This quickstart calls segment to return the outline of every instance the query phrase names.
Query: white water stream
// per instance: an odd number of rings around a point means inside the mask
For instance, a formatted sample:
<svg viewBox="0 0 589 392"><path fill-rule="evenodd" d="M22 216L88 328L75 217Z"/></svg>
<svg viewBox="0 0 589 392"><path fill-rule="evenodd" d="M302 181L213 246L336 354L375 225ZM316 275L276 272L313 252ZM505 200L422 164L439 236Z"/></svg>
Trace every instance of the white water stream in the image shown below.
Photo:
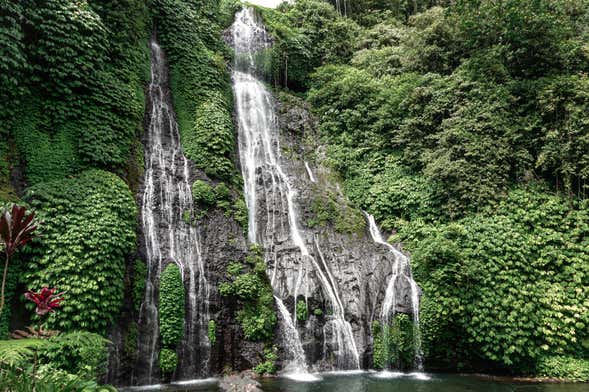
<svg viewBox="0 0 589 392"><path fill-rule="evenodd" d="M147 275L145 295L140 311L140 323L143 328L139 340L139 357L143 365L138 372L143 373L142 382L153 383L157 370L157 361L159 352L158 287L159 277L164 267L169 263L176 263L181 270L187 297L184 336L179 353L179 377L207 374L209 351L209 345L206 330L209 317L208 306L209 291L196 228L184 218L193 216L193 203L190 184L188 161L182 153L175 115L171 107L171 98L168 87L168 78L164 55L158 44L152 40L151 45L152 60L149 93L151 108L145 142L145 171L143 192L141 198L141 219L147 268Z"/></svg>
<svg viewBox="0 0 589 392"><path fill-rule="evenodd" d="M267 228L275 228L277 219L287 215L286 231L300 259L297 271L288 270L289 281L296 282L288 288L289 292L281 293L277 286L275 273L283 266L275 264L270 274L281 316L282 328L284 332L283 341L285 348L290 351L290 362L285 369L294 369L299 374L308 370L301 341L296 328L295 308L290 313L281 301L291 296L296 301L301 291L308 286L308 269L316 272L323 293L329 301L331 310L326 327L332 338L331 346L336 357L336 369L359 369L359 357L350 323L345 320L345 311L334 279L325 260L321 257L321 266L311 253L304 239L309 237L300 227L295 203L296 191L281 162L278 127L274 110L274 100L264 83L256 77L255 54L270 46L264 26L258 21L253 8L245 8L236 14L232 30L236 61L233 73L233 85L236 107L239 136L239 147L244 183L245 196L249 214L248 240L253 243L261 243L267 249L273 245L275 233L259 232L259 219L266 211ZM308 175L314 183L314 178L307 164ZM319 243L315 240L315 246L320 255Z"/></svg>
<svg viewBox="0 0 589 392"><path fill-rule="evenodd" d="M386 326L390 325L395 315L396 307L396 301L398 294L396 291L398 279L405 279L410 286L411 298L412 315L414 327L414 341L415 363L417 369L421 371L423 368L423 363L421 349L421 339L419 325L419 289L416 283L411 276L411 271L408 257L383 239L379 229L373 216L365 212L369 225L369 230L372 238L375 242L386 246L395 258L392 274L387 287L380 316L383 331L387 330ZM385 336L385 342L389 339Z"/></svg>

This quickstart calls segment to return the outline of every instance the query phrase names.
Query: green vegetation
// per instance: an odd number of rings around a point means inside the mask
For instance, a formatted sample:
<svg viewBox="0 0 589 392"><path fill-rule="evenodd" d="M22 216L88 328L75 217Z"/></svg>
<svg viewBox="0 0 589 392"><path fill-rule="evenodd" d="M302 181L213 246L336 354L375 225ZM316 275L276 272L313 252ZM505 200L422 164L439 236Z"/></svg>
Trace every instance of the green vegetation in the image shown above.
<svg viewBox="0 0 589 392"><path fill-rule="evenodd" d="M163 346L172 348L176 346L183 336L184 330L185 294L184 286L181 272L176 264L168 264L160 275L159 302L159 321L161 342Z"/></svg>
<svg viewBox="0 0 589 392"><path fill-rule="evenodd" d="M9 149L8 136L0 129L0 137L2 141L0 141L0 204L7 202L13 202L17 201L17 196L15 191L12 186L10 179L10 168L15 158L10 156L14 152Z"/></svg>
<svg viewBox="0 0 589 392"><path fill-rule="evenodd" d="M161 371L165 374L169 374L174 372L177 366L178 362L178 358L176 352L170 349L166 348L161 348L159 356L159 366Z"/></svg>
<svg viewBox="0 0 589 392"><path fill-rule="evenodd" d="M240 322L246 339L254 341L270 340L277 322L277 317L274 308L274 300L271 286L266 273L266 269L262 249L254 245L251 248L246 260L249 272L241 273L242 269L245 265L237 263L231 263L228 268L228 276L230 280L219 285L219 293L223 296L233 296L239 300L241 309L237 313L237 318Z"/></svg>
<svg viewBox="0 0 589 392"><path fill-rule="evenodd" d="M89 379L97 379L104 374L106 370L107 352L107 345L109 342L101 336L96 334L85 332L73 332L66 334L60 334L49 339L46 347L40 354L41 362L45 361L55 367L76 375Z"/></svg>
<svg viewBox="0 0 589 392"><path fill-rule="evenodd" d="M209 320L208 325L208 338L211 345L213 345L216 343L216 339L217 325L215 321L216 320Z"/></svg>
<svg viewBox="0 0 589 392"><path fill-rule="evenodd" d="M276 42L273 50L272 73L276 83L305 95L319 121L319 134L327 152L327 163L342 176L345 192L351 202L373 214L384 230L399 233L390 240L401 241L412 254L415 277L424 290L422 309L423 340L427 363L453 368L482 366L525 374L583 379L589 353L588 316L587 194L589 190L589 101L587 29L589 3L585 0L493 1L355 1L348 10L349 18L341 17L324 1L304 0L272 10L260 10ZM329 199L313 201L311 227L334 222L340 207L331 208ZM382 339L375 335L375 364L384 363Z"/></svg>
<svg viewBox="0 0 589 392"><path fill-rule="evenodd" d="M560 378L575 381L586 382L589 378L589 361L585 359L578 359L570 357L556 356L544 357L540 362L538 368L538 373L540 376L554 378Z"/></svg>
<svg viewBox="0 0 589 392"><path fill-rule="evenodd" d="M264 351L264 361L260 363L253 368L254 372L259 375L270 374L275 374L277 370L275 362L278 358L277 349L274 345L272 348L266 348Z"/></svg>
<svg viewBox="0 0 589 392"><path fill-rule="evenodd" d="M323 226L330 225L334 227L337 232L350 234L363 232L366 226L364 217L361 212L348 204L347 201L340 198L332 191L318 193L312 202L311 207L314 217L307 221L307 225L312 228L319 226Z"/></svg>
<svg viewBox="0 0 589 392"><path fill-rule="evenodd" d="M18 391L32 391L37 390L46 391L113 391L112 387L101 387L94 380L103 375L106 363L106 349L108 341L99 335L86 332L74 332L67 334L59 334L47 339L37 339L33 338L13 340L0 340L0 386L18 386ZM30 366L36 356L36 367Z"/></svg>
<svg viewBox="0 0 589 392"><path fill-rule="evenodd" d="M136 238L135 228L137 211L134 199L125 183L115 175L101 170L88 170L73 178L49 181L29 188L25 198L37 213L39 220L44 223L39 227L39 237L32 242L32 246L24 249L30 255L22 279L28 288L55 287L69 294L60 312L50 315L47 321L48 325L64 331L82 329L106 334L107 328L119 312L122 302L126 256L134 250Z"/></svg>
<svg viewBox="0 0 589 392"><path fill-rule="evenodd" d="M549 1L541 1L540 9L528 8L515 3L511 7L498 5L490 12L492 2L482 1L481 10L465 5L445 9L437 7L410 18L406 25L394 20L366 27L350 65L327 65L316 72L308 96L321 120L321 132L329 146L333 164L343 174L352 201L375 212L377 219L386 223L390 215L436 219L445 211L448 218L454 218L503 196L512 183L528 177L538 176L552 182L557 189L584 196L586 179L587 123L580 116L587 111L587 80L583 73L582 33L576 25L577 11L548 7ZM513 47L497 45L489 48L479 43L468 43L469 27L481 26L480 19L502 14L507 13L513 18L538 20L536 28L544 30L545 19L552 21L548 28L566 29L566 34L534 32L540 43L526 43L549 48L560 42L560 50L551 50L531 76L525 73L523 65L511 63L511 58L522 60L520 45L526 45L525 37L514 37ZM510 21L501 19L494 28L521 33ZM525 48L533 58L525 60L529 63L536 62L534 46ZM397 202L408 191L417 197L404 197L405 202ZM479 18L467 25L468 18Z"/></svg>
<svg viewBox="0 0 589 392"><path fill-rule="evenodd" d="M306 302L303 300L299 300L296 304L296 317L298 321L306 321L308 317L308 310Z"/></svg>
<svg viewBox="0 0 589 392"><path fill-rule="evenodd" d="M216 195L214 188L206 182L202 180L196 180L192 186L192 193L193 201L197 204L205 207L215 205Z"/></svg>
<svg viewBox="0 0 589 392"><path fill-rule="evenodd" d="M309 75L319 66L326 63L341 63L350 59L353 52L353 42L360 29L356 23L349 19L340 18L334 8L326 2L315 0L300 0L290 6L282 7L276 10L266 9L261 9L262 16L267 27L274 37L278 38L271 51L268 70L276 83L294 90L302 90L309 87L310 83Z"/></svg>
<svg viewBox="0 0 589 392"><path fill-rule="evenodd" d="M373 364L376 369L384 369L391 364L394 368L401 369L409 369L413 368L415 355L414 338L414 328L412 320L405 314L397 314L390 325L382 325L379 321L374 321L372 325L372 330L374 341Z"/></svg>
<svg viewBox="0 0 589 392"><path fill-rule="evenodd" d="M168 374L173 373L176 368L178 361L177 355L175 351L184 334L185 304L185 292L183 280L180 269L177 265L172 263L166 266L160 276L159 299L159 326L161 342L161 347L159 355L159 367L163 374Z"/></svg>
<svg viewBox="0 0 589 392"><path fill-rule="evenodd" d="M478 214L442 225L430 225L417 221L402 225L399 236L412 252L415 277L422 285L425 299L422 308L424 344L428 357L440 361L462 361L481 358L528 372L534 372L534 364L541 362L545 356L557 355L585 359L589 349L589 292L585 289L588 283L589 253L586 244L589 217L586 200L580 203L550 194L540 189L522 188L511 191L507 199Z"/></svg>
<svg viewBox="0 0 589 392"><path fill-rule="evenodd" d="M119 171L125 168L133 140L140 127L144 110L142 84L144 80L147 61L145 46L149 26L146 3L136 0L123 3L117 2L53 1L31 2L11 7L14 18L6 34L16 38L11 49L12 57L2 58L2 68L17 68L16 76L3 83L11 84L13 99L6 101L7 116L13 120L8 123L21 156L26 161L26 175L29 183L34 184L64 177L86 167L96 167ZM83 40L86 45L78 45Z"/></svg>
<svg viewBox="0 0 589 392"><path fill-rule="evenodd" d="M127 332L125 336L123 351L124 355L125 355L129 358L134 359L136 358L137 350L138 328L136 322L132 322L129 326Z"/></svg>
<svg viewBox="0 0 589 392"><path fill-rule="evenodd" d="M138 315L142 302L143 302L146 285L147 273L147 266L145 262L140 258L136 258L134 263L133 280L133 287L132 291L133 305L135 311Z"/></svg>
<svg viewBox="0 0 589 392"><path fill-rule="evenodd" d="M140 0L116 1L34 1L1 3L0 8L0 39L2 49L0 67L0 202L17 200L17 196L10 183L11 169L19 185L25 187L24 197L35 209L43 221L41 237L22 258L20 271L10 271L9 287L28 287L38 289L44 285L56 286L70 294L62 311L47 320L49 326L66 331L85 329L105 334L121 308L126 257L135 249L136 207L129 188L118 176L127 179L131 185L136 184L140 166L136 151L144 113L143 87L149 76L147 42L152 24L146 2Z"/></svg>
<svg viewBox="0 0 589 392"><path fill-rule="evenodd" d="M237 184L237 172L233 163L234 143L235 145L232 115L233 105L229 74L226 68L225 60L229 57L229 51L223 42L221 36L224 20L228 17L223 12L228 12L225 6L222 13L218 1L206 0L197 3L183 0L159 0L154 3L155 18L158 29L158 35L169 59L171 85L184 153L190 159L211 178L226 181L233 185Z"/></svg>

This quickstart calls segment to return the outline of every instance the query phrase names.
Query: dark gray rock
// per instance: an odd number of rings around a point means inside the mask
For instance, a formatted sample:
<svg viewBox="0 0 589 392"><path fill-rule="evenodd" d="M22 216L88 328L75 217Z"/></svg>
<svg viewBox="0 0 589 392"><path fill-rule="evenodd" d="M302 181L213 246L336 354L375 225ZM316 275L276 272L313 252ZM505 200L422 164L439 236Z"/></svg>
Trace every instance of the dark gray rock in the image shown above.
<svg viewBox="0 0 589 392"><path fill-rule="evenodd" d="M245 371L238 374L229 375L222 378L219 383L219 390L225 392L262 392L261 385L255 378L256 376L253 372L249 371Z"/></svg>

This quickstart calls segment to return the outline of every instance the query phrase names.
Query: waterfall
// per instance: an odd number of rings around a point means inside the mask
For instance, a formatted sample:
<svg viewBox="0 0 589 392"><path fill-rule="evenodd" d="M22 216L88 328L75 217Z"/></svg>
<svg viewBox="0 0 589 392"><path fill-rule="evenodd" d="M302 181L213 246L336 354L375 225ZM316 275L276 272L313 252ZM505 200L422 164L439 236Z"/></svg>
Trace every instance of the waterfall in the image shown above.
<svg viewBox="0 0 589 392"><path fill-rule="evenodd" d="M280 298L275 296L275 300L278 308L281 320L281 324L283 331L281 337L285 346L290 348L289 353L292 357L285 368L286 373L291 375L291 378L302 381L315 381L317 378L309 374L307 370L305 355L298 332L291 318L291 316L283 302Z"/></svg>
<svg viewBox="0 0 589 392"><path fill-rule="evenodd" d="M359 369L359 357L350 323L345 320L345 313L335 281L321 253L318 241L313 241L321 259L321 265L309 250L305 238L313 237L300 228L295 199L297 192L283 166L280 154L279 131L274 110L274 99L262 81L257 78L258 71L255 58L271 45L265 29L258 21L252 8L247 7L238 12L232 28L232 39L235 50L235 61L233 75L233 83L239 135L239 148L244 184L244 189L249 215L248 238L251 243L261 243L266 251L269 272L281 315L282 328L286 331L283 343L294 362L287 365L287 369L293 367L300 371L308 369L299 351L302 346L299 335L296 331L296 304L299 294L307 296L309 281L309 273L313 272L318 275L321 290L328 300L331 307L327 330L334 337L329 345L336 358L337 369ZM291 250L289 256L296 259L297 268L286 268L275 256L277 248L284 249L287 241ZM287 298L294 298L294 306L292 314L281 301ZM279 282L275 275L278 270L286 271L288 282ZM314 178L309 170L309 176L314 183Z"/></svg>
<svg viewBox="0 0 589 392"><path fill-rule="evenodd" d="M395 262L393 266L392 275L387 286L380 316L383 332L383 338L386 343L388 341L387 330L386 326L389 326L397 310L396 301L399 295L398 290L398 283L401 279L406 281L410 289L410 294L411 312L413 320L414 330L414 341L415 363L416 368L421 371L423 368L423 363L421 345L421 336L419 326L419 289L411 274L410 264L408 257L384 240L377 225L373 216L365 212L369 225L369 229L372 239L377 243L386 246L395 258ZM387 358L389 357L387 352Z"/></svg>
<svg viewBox="0 0 589 392"><path fill-rule="evenodd" d="M315 263L316 269L323 285L327 290L328 297L331 303L331 307L333 313L324 327L324 355L328 353L327 346L327 338L331 333L332 339L330 344L338 350L336 354L337 364L337 369L348 369L352 368L356 369L360 369L360 362L359 355L353 335L351 326L349 322L345 320L345 310L336 288L335 281L328 267L320 247L317 236L314 239L316 248L326 274L323 274L321 267Z"/></svg>
<svg viewBox="0 0 589 392"><path fill-rule="evenodd" d="M159 351L159 333L158 310L159 276L167 264L176 263L181 270L186 296L184 328L184 336L179 349L179 365L176 378L184 378L207 374L210 350L206 330L209 317L208 310L209 290L196 227L189 221L195 216L191 191L189 162L183 154L180 143L178 128L172 106L168 83L168 75L163 52L156 42L151 41L151 81L149 87L149 122L144 139L145 157L145 171L143 191L141 198L141 218L147 276L144 301L141 306L139 318L138 360L137 369L139 383L152 383L158 375L157 362Z"/></svg>
<svg viewBox="0 0 589 392"><path fill-rule="evenodd" d="M311 169L308 163L306 162L304 162L305 167L310 180L312 183L316 183L317 182Z"/></svg>

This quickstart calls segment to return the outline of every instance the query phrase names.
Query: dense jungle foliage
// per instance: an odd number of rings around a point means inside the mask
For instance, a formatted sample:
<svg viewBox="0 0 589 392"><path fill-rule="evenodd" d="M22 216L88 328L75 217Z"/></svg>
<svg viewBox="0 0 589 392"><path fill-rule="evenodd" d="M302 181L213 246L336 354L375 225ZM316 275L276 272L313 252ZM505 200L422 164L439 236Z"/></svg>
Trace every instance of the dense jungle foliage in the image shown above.
<svg viewBox="0 0 589 392"><path fill-rule="evenodd" d="M38 237L17 258L9 270L7 298L9 302L0 315L0 330L3 339L13 327L28 322L43 322L45 328L56 328L63 332L86 330L106 336L123 313L125 291L131 295L131 317L137 317L145 288L146 267L144 261L137 257L136 225L138 212L134 198L143 172L143 150L141 146L145 107L144 89L149 81L149 39L154 36L160 41L168 58L175 106L185 153L203 173L205 179L199 181L213 190L213 200L197 200L200 215L188 219L201 219L211 208L218 208L247 228L247 213L241 192L240 177L234 165L234 131L232 117L233 104L227 62L231 55L221 36L222 29L231 24L235 2L163 0L82 1L9 1L0 3L0 207L11 202L23 203L37 212L41 223ZM174 350L182 332L182 282L175 270L167 268L162 277L160 292L162 346L160 364L164 373L173 372L177 360ZM28 316L33 309L19 310L23 304L22 293L27 289L38 289L46 285L66 291L64 306L44 320ZM125 351L131 359L136 348L137 327L132 320L125 341ZM18 310L11 320L11 309ZM14 377L31 377L26 373Z"/></svg>
<svg viewBox="0 0 589 392"><path fill-rule="evenodd" d="M386 230L411 253L415 277L423 289L422 324L426 360L430 365L462 369L494 368L519 373L588 379L589 359L589 146L589 4L586 0L416 1L370 0L339 3L339 9L323 1L301 0L274 10L259 9L275 41L270 66L275 86L306 97L319 120L322 140L327 147L326 161L342 175L347 195L358 206L373 214ZM391 359L375 357L375 363Z"/></svg>
<svg viewBox="0 0 589 392"><path fill-rule="evenodd" d="M275 40L264 64L274 86L307 101L319 122L319 133L327 154L315 156L339 172L348 199L375 216L382 229L411 254L415 278L423 289L422 328L426 364L450 369L491 370L589 381L589 2L585 0L366 0L344 1L301 0L259 12ZM200 212L187 220L197 220L217 208L247 228L247 215L236 160L232 97L228 67L232 54L221 38L239 4L232 0L11 0L0 2L0 206L15 201L35 210L40 220L38 237L16 256L7 278L8 303L0 315L0 338L6 338L13 324L31 323L62 331L50 339L0 340L0 385L12 383L33 391L35 379L62 390L99 390L95 380L104 373L106 336L121 314L127 289L134 315L138 313L145 287L146 263L137 258L137 209L135 199L143 168L142 136L145 107L144 89L149 80L149 39L154 36L161 42L169 63L171 88L184 151L200 171L192 191ZM277 320L260 250L253 248L246 261L231 263L219 292L238 301L237 318L248 340L265 342L264 357L255 372L274 373L277 354L271 339ZM170 266L162 276L160 299L162 331L159 364L164 373L172 373L178 363L175 349L182 332L181 302L171 300L184 295L178 270ZM48 285L67 291L62 309L42 320L23 304L22 293ZM375 339L375 366L402 359L411 329L402 318L388 341ZM339 225L342 232L357 233L356 220L340 212L329 197L313 204L316 221ZM137 328L130 325L125 350L134 352ZM213 345L219 333L211 319L208 336ZM303 321L310 310L301 306L296 316ZM38 356L39 368L24 367ZM373 325L379 333L387 326Z"/></svg>
<svg viewBox="0 0 589 392"><path fill-rule="evenodd" d="M110 1L19 1L9 0L0 4L0 204L17 201L36 211L39 221L39 232L32 244L28 245L9 269L9 304L3 309L1 323L2 339L15 327L21 328L27 322L62 331L52 342L34 338L15 340L16 349L9 348L11 340L1 342L2 352L9 356L0 358L0 376L2 385L19 385L22 390L35 390L37 383L58 390L104 390L93 381L103 376L106 357L106 342L100 335L105 337L121 313L127 261L136 248L136 230L137 210L134 198L143 160L139 137L143 133L144 87L149 78L149 54L147 42L153 26L147 2L140 0ZM43 286L56 287L67 293L63 306L47 317L29 316L34 310L29 305L24 309L23 294L27 289L38 290ZM30 366L34 357L39 357L38 369ZM16 313L10 325L11 309Z"/></svg>

